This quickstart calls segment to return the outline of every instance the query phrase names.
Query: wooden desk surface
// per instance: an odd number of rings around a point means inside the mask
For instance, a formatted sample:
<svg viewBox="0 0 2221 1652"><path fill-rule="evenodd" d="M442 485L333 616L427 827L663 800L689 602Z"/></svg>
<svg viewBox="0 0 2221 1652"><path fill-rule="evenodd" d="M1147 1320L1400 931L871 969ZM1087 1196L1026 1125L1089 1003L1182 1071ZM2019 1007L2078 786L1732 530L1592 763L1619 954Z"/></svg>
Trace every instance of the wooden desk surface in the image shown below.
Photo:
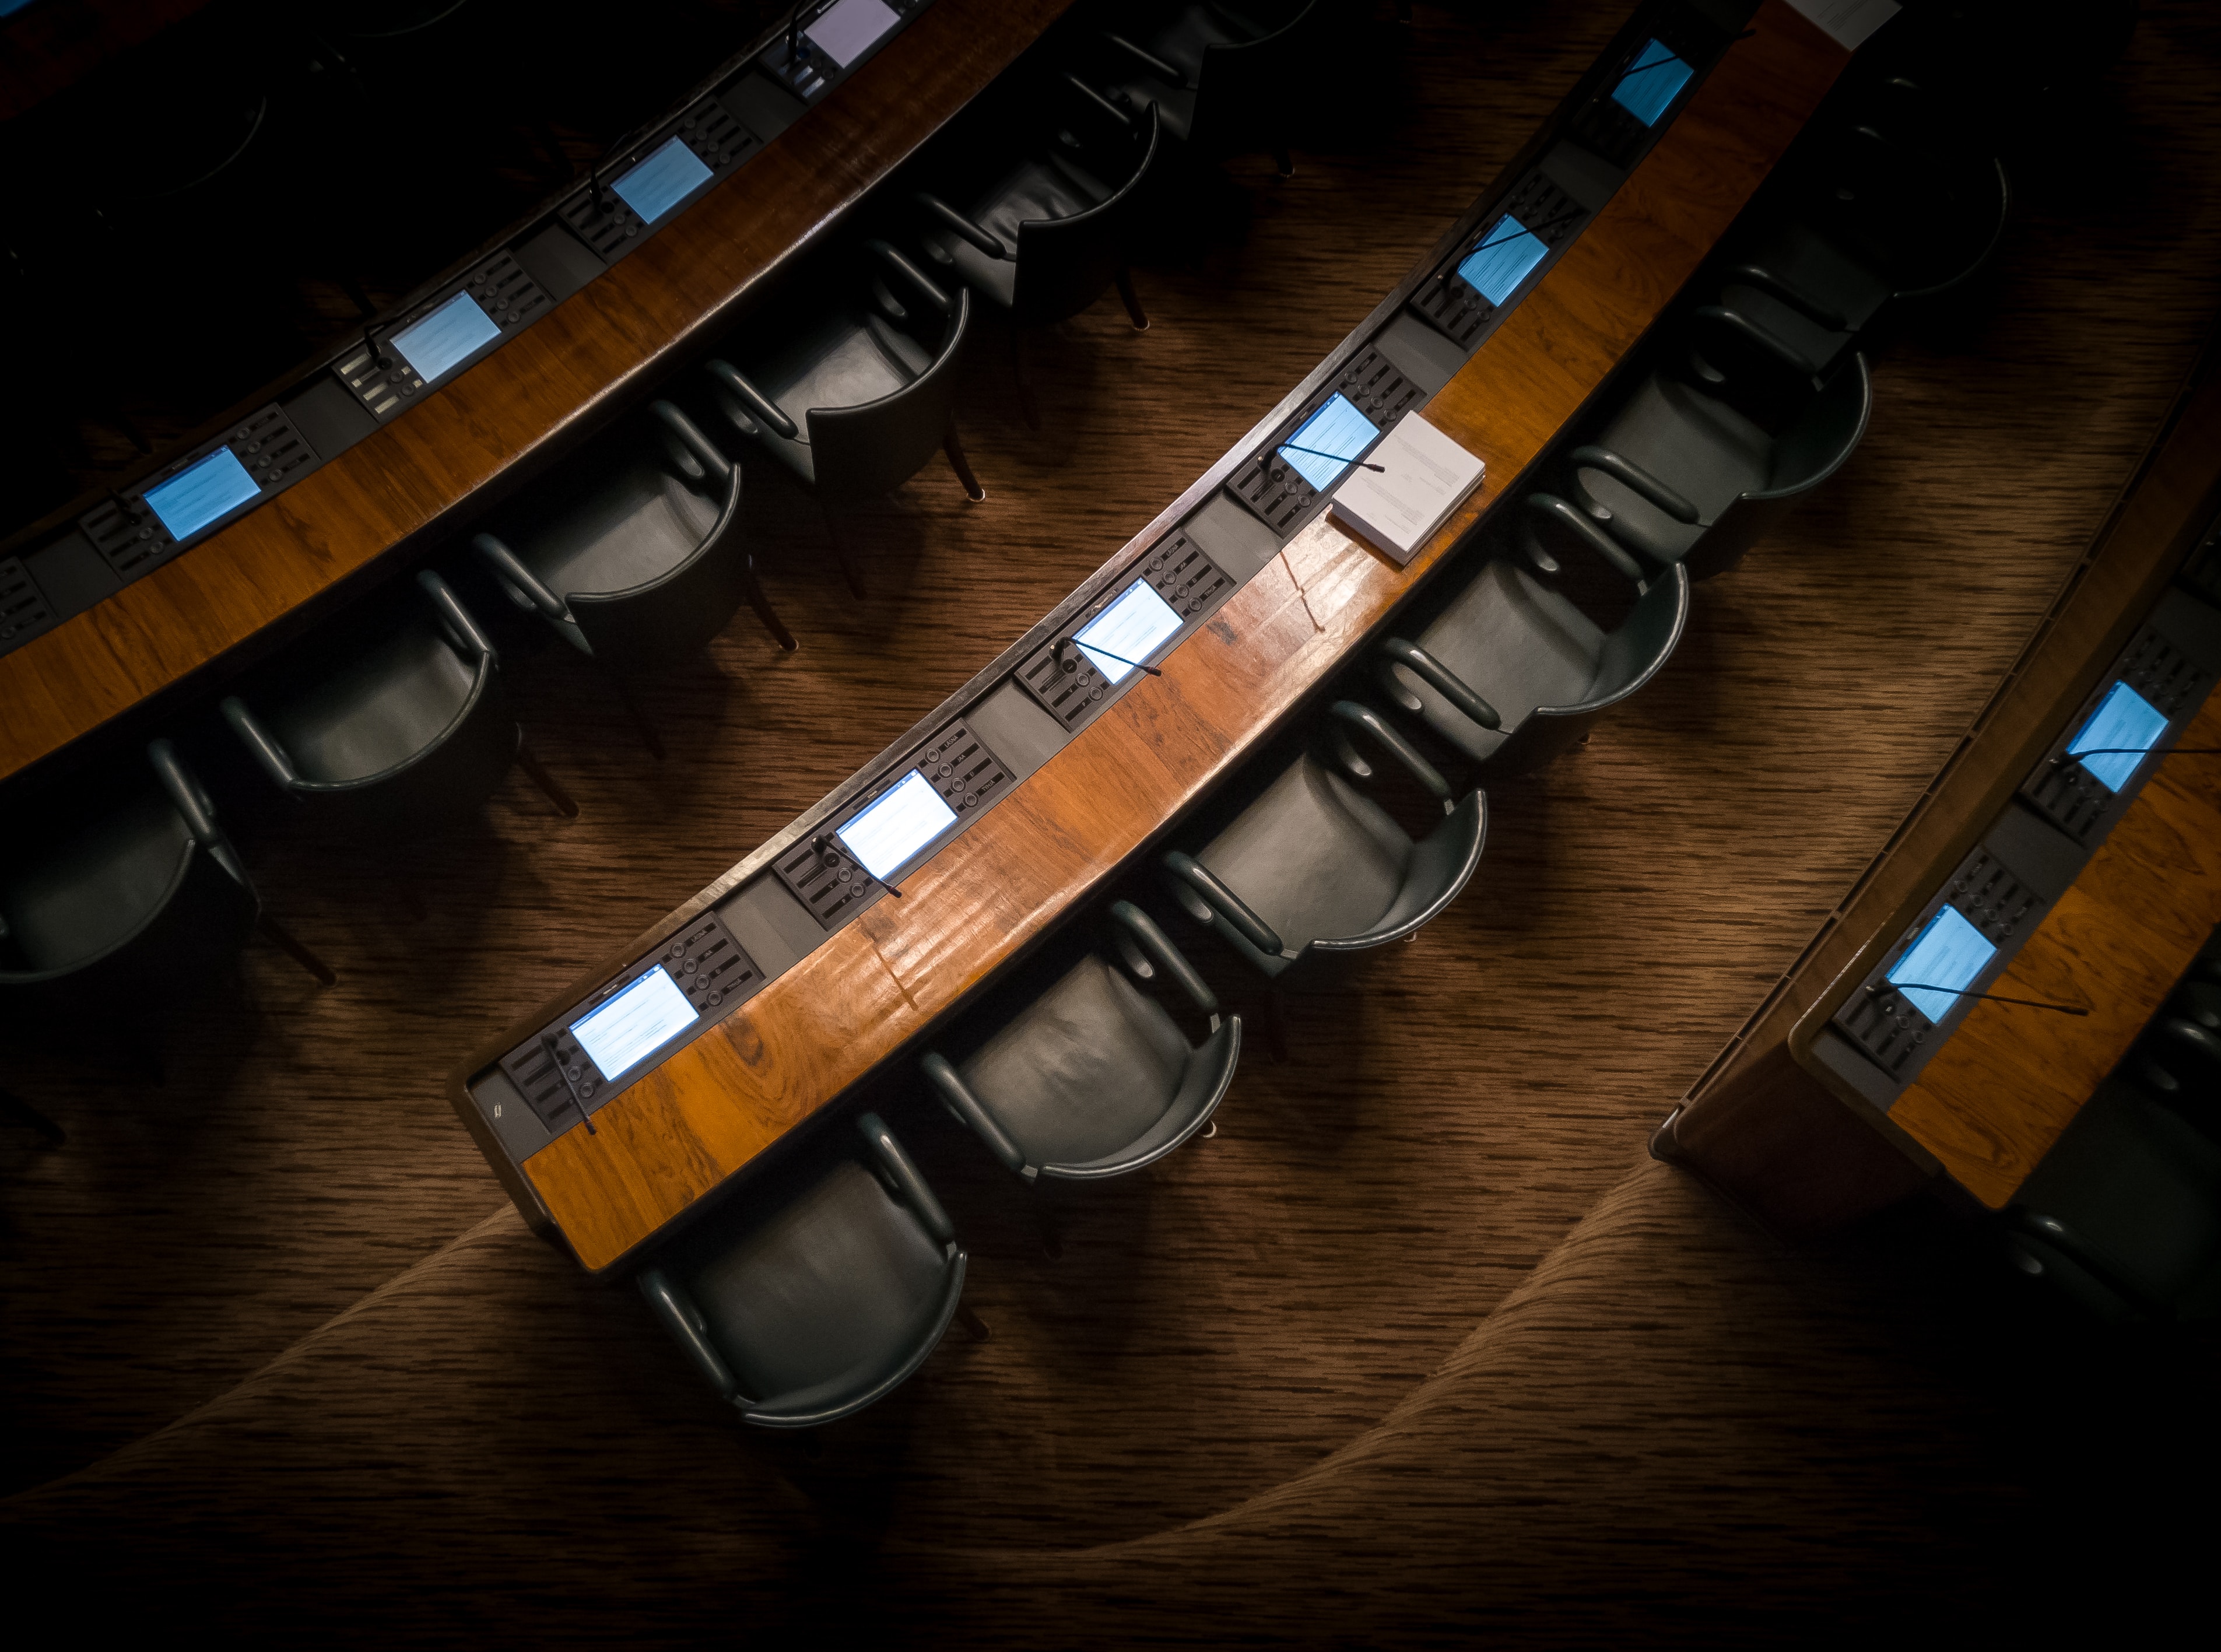
<svg viewBox="0 0 2221 1652"><path fill-rule="evenodd" d="M988 85L1067 9L1070 0L935 0L890 45L679 218L525 331L399 417L230 527L0 660L0 779L4 779L210 666L242 643L389 558L410 554L540 470L641 397L690 351L700 348L779 268L829 233L848 210Z"/></svg>
<svg viewBox="0 0 2221 1652"><path fill-rule="evenodd" d="M1102 885L1227 773L1358 647L1549 444L1692 275L1832 86L1849 55L1781 0L1764 0L1749 35L1734 46L1605 210L1428 408L1428 417L1487 461L1483 488L1403 571L1319 518L1163 663L1163 675L1132 690L968 831L905 881L903 900L879 902L710 1032L683 1048L594 1114L594 1131L576 1126L524 1161L530 1186L589 1270L610 1268L795 1127L923 1035L939 1015Z"/></svg>
<svg viewBox="0 0 2221 1652"><path fill-rule="evenodd" d="M1936 1156L1949 1173L1993 1209L2002 1209L2142 1031L2221 921L2221 760L2187 751L2163 758L2079 877L1993 986L1993 993L2091 1008L2084 1017L1986 1001L1976 1004L1891 1111L1891 1120ZM2221 747L2221 691L2216 691L2179 741L2184 748Z"/></svg>

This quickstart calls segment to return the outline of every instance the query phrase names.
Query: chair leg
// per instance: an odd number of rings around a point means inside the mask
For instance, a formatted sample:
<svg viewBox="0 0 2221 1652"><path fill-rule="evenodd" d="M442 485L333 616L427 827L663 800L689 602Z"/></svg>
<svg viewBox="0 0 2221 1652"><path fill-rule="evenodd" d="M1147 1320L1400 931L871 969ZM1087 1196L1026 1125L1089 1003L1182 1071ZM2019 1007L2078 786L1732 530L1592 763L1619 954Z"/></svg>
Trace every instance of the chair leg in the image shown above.
<svg viewBox="0 0 2221 1652"><path fill-rule="evenodd" d="M535 785L547 796L563 817L574 819L579 812L577 804L541 762L523 739L521 731L516 756L517 762Z"/></svg>
<svg viewBox="0 0 2221 1652"><path fill-rule="evenodd" d="M1041 426L1041 419L1026 367L1023 329L1014 318L1009 324L1010 357L1022 413L1029 429L1038 429Z"/></svg>
<svg viewBox="0 0 2221 1652"><path fill-rule="evenodd" d="M984 501L986 496L972 470L952 417L944 435L944 450L957 476L970 498L975 502Z"/></svg>
<svg viewBox="0 0 2221 1652"><path fill-rule="evenodd" d="M819 501L822 517L838 565L852 597L860 601L867 599L867 592L860 573L848 552L845 540L839 529L836 514L832 505L821 497Z"/></svg>
<svg viewBox="0 0 2221 1652"><path fill-rule="evenodd" d="M266 914L258 916L256 925L258 931L285 952L325 987L336 986L337 976L324 962Z"/></svg>
<svg viewBox="0 0 2221 1652"><path fill-rule="evenodd" d="M969 1308L960 1305L956 1311L955 1317L974 1341L983 1342L990 1339L991 1332L987 1323Z"/></svg>
<svg viewBox="0 0 2221 1652"><path fill-rule="evenodd" d="M796 651L798 645L796 640L777 614L752 568L747 575L745 590L749 604L762 624L784 651Z"/></svg>
<svg viewBox="0 0 2221 1652"><path fill-rule="evenodd" d="M0 1113L11 1122L25 1126L41 1136L50 1146L58 1148L66 1144L66 1134L58 1123L9 1091L0 1087Z"/></svg>
<svg viewBox="0 0 2221 1652"><path fill-rule="evenodd" d="M1134 329L1138 331L1148 329L1149 322L1135 291L1129 271L1122 266L1117 272L1115 279L1117 290L1128 313Z"/></svg>
<svg viewBox="0 0 2221 1652"><path fill-rule="evenodd" d="M656 760L662 761L666 756L666 748L659 733L627 683L612 673L610 679L621 701L647 748Z"/></svg>
<svg viewBox="0 0 2221 1652"><path fill-rule="evenodd" d="M1275 163L1279 176L1285 178L1293 175L1294 169L1291 154L1287 147L1283 143L1277 143L1270 147L1270 153Z"/></svg>

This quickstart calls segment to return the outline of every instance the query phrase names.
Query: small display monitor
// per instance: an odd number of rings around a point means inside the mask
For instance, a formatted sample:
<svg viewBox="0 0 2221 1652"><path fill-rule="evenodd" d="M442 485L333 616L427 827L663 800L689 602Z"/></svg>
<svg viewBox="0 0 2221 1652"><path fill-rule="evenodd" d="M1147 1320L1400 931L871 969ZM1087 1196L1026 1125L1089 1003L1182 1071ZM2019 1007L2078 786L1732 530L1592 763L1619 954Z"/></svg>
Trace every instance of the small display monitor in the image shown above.
<svg viewBox="0 0 2221 1652"><path fill-rule="evenodd" d="M1960 1001L1960 997L1993 959L1997 948L1955 908L1947 905L1941 910L1887 973L1887 979L1930 1022L1940 1023Z"/></svg>
<svg viewBox="0 0 2221 1652"><path fill-rule="evenodd" d="M712 177L712 170L681 138L674 135L611 183L610 188L644 222L654 223Z"/></svg>
<svg viewBox="0 0 2221 1652"><path fill-rule="evenodd" d="M615 1079L694 1023L698 1014L668 972L660 965L645 973L568 1029L604 1079Z"/></svg>
<svg viewBox="0 0 2221 1652"><path fill-rule="evenodd" d="M810 42L843 68L854 62L900 22L898 15L880 0L838 0L804 31Z"/></svg>
<svg viewBox="0 0 2221 1652"><path fill-rule="evenodd" d="M1317 490L1325 491L1342 474L1350 460L1359 458L1380 435L1379 429L1342 394L1336 393L1277 449L1279 456Z"/></svg>
<svg viewBox="0 0 2221 1652"><path fill-rule="evenodd" d="M1517 218L1506 213L1492 225L1473 251L1458 265L1457 274L1492 304L1501 306L1548 252L1547 245Z"/></svg>
<svg viewBox="0 0 2221 1652"><path fill-rule="evenodd" d="M914 769L871 804L837 829L835 835L843 846L873 877L884 883L956 820L955 811L919 771Z"/></svg>
<svg viewBox="0 0 2221 1652"><path fill-rule="evenodd" d="M261 489L228 447L217 449L177 475L144 491L142 497L175 541L182 541L259 496Z"/></svg>
<svg viewBox="0 0 2221 1652"><path fill-rule="evenodd" d="M1145 579L1137 579L1105 610L1076 633L1073 639L1107 681L1116 684L1131 673L1138 665L1148 663L1151 653L1179 631L1184 621Z"/></svg>
<svg viewBox="0 0 2221 1652"><path fill-rule="evenodd" d="M1692 77L1693 70L1660 41L1653 39L1647 42L1614 88L1611 99L1647 126L1655 125Z"/></svg>
<svg viewBox="0 0 2221 1652"><path fill-rule="evenodd" d="M391 343L422 379L429 383L454 368L479 348L499 337L500 329L467 292L458 293L422 319L392 335Z"/></svg>
<svg viewBox="0 0 2221 1652"><path fill-rule="evenodd" d="M2068 744L2066 755L2076 758L2084 770L2112 792L2119 791L2168 727L2168 717L2124 682L2118 680Z"/></svg>

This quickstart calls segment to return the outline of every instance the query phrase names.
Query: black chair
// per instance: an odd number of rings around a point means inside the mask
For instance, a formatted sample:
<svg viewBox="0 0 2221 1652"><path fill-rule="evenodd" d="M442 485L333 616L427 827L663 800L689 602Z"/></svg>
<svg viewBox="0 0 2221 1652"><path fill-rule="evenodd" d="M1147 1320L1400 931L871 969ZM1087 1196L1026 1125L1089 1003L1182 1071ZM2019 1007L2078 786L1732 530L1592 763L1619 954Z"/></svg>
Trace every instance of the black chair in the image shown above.
<svg viewBox="0 0 2221 1652"><path fill-rule="evenodd" d="M2116 1078L2099 1088L2028 1178L2002 1222L2008 1259L2025 1274L2047 1281L2103 1319L2170 1323L2210 1319L2221 1311L2221 1148L2175 1113Z"/></svg>
<svg viewBox="0 0 2221 1652"><path fill-rule="evenodd" d="M1646 378L1593 439L1567 454L1567 491L1574 504L1615 540L1663 567L1686 564L1697 579L1727 572L1799 497L1835 473L1861 441L1872 410L1872 386L1866 359L1857 353L1824 380L1778 339L1725 306L1707 306L1692 319L1688 375L1662 370Z"/></svg>
<svg viewBox="0 0 2221 1652"><path fill-rule="evenodd" d="M723 630L745 602L783 650L798 646L765 596L745 546L741 510L742 472L674 404L658 399L647 413L570 466L571 480L548 491L532 515L502 533L479 532L471 543L513 605L538 616L577 651L607 668L652 751L662 756L661 742L625 685L625 676L664 669L697 655Z"/></svg>
<svg viewBox="0 0 2221 1652"><path fill-rule="evenodd" d="M1348 955L1411 936L1448 906L1478 867L1486 838L1486 798L1478 790L1455 800L1447 781L1403 735L1371 708L1347 700L1330 706L1323 731L1326 758L1308 747L1201 849L1168 851L1161 862L1167 885L1186 912L1219 936L1269 982L1313 960ZM1373 769L1348 737L1361 731L1388 752L1441 806L1444 818L1426 838L1415 842L1386 810L1344 778L1370 779Z"/></svg>
<svg viewBox="0 0 2221 1652"><path fill-rule="evenodd" d="M1333 56L1336 31L1346 22L1346 9L1333 0L1298 0L1283 19L1251 17L1215 0L1191 0L1154 24L1102 34L1112 68L1112 99L1135 113L1154 103L1161 110L1165 128L1194 160L1208 162L1262 148L1272 155L1282 177L1293 173L1287 141L1293 113L1320 80L1320 70Z"/></svg>
<svg viewBox="0 0 2221 1652"><path fill-rule="evenodd" d="M759 1427L792 1429L819 1426L859 1411L888 1394L916 1372L960 1315L977 1337L986 1329L959 1306L967 1258L943 1209L893 1135L874 1113L857 1120L864 1151L824 1154L673 1243L639 1277L640 1288L658 1317L720 1395Z"/></svg>
<svg viewBox="0 0 2221 1652"><path fill-rule="evenodd" d="M327 986L335 980L330 970L266 914L238 854L218 824L213 801L169 740L158 738L147 748L152 780L130 782L81 818L43 822L43 829L18 835L0 859L0 1016L31 1030L129 1029L158 1016L223 973L258 929Z"/></svg>
<svg viewBox="0 0 2221 1652"><path fill-rule="evenodd" d="M843 302L784 316L760 333L765 347L748 355L746 371L721 358L708 364L718 406L735 428L775 457L820 504L837 558L855 595L864 595L860 577L844 550L836 510L893 491L942 450L971 499L985 497L968 463L957 431L954 402L971 317L971 292L960 286L953 297L892 244L875 239L867 245L876 263L911 296L906 303L875 273Z"/></svg>
<svg viewBox="0 0 2221 1652"><path fill-rule="evenodd" d="M1093 1182L1138 1170L1166 1156L1204 1129L1229 1085L1240 1055L1241 1018L1222 1019L1215 994L1156 923L1129 901L1118 901L1109 910L1123 969L1092 949L986 1040L959 1067L936 1050L923 1058L923 1070L947 1109L1025 1181ZM1171 1016L1127 979L1153 979L1160 969L1209 1019L1210 1032L1201 1046L1191 1046Z"/></svg>
<svg viewBox="0 0 2221 1652"><path fill-rule="evenodd" d="M1598 527L1562 500L1544 494L1530 499L1524 528L1531 570L1508 554L1493 557L1411 637L1391 637L1375 650L1379 682L1395 704L1471 760L1511 773L1535 768L1580 738L1590 722L1647 685L1664 666L1686 629L1692 598L1689 572L1679 565L1649 575ZM1566 591L1555 546L1577 545L1602 559L1635 591L1634 604L1609 631Z"/></svg>
<svg viewBox="0 0 2221 1652"><path fill-rule="evenodd" d="M1117 123L1110 142L1097 146L1101 159L1067 148L1060 135L1034 143L1014 166L1004 151L991 162L993 181L946 191L966 203L960 211L943 195L919 190L911 197L932 223L923 240L929 259L960 274L970 288L1008 314L1013 371L1028 423L1038 426L1039 417L1025 369L1022 328L1054 324L1085 310L1114 283L1136 331L1149 325L1133 288L1128 262L1154 186L1155 169L1165 147L1156 108L1130 119L1079 88L1073 94L1087 96L1073 123L1087 124L1086 116Z"/></svg>
<svg viewBox="0 0 2221 1652"><path fill-rule="evenodd" d="M501 691L498 656L477 622L439 575L427 568L416 575L424 604L394 622L375 626L334 662L332 641L318 640L310 668L282 668L253 692L259 710L237 694L221 702L222 716L273 785L342 830L404 835L455 824L476 813L516 760L564 816L576 816L577 806L531 753Z"/></svg>

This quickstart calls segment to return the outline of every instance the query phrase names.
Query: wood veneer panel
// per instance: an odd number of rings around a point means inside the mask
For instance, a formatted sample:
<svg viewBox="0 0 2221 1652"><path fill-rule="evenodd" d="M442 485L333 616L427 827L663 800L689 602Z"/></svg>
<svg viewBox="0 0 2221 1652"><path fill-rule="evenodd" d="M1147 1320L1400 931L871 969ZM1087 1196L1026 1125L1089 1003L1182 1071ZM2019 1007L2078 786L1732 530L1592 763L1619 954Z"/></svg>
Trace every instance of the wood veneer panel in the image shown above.
<svg viewBox="0 0 2221 1652"><path fill-rule="evenodd" d="M936 0L895 41L679 219L516 338L272 501L156 571L0 660L0 779L16 773L191 675L351 576L416 547L482 490L547 463L680 356L802 246L821 237L846 210L989 84L1067 8L1070 0Z"/></svg>
<svg viewBox="0 0 2221 1652"><path fill-rule="evenodd" d="M1749 37L1735 44L1634 175L1539 285L1430 404L1427 416L1489 463L1484 485L1404 570L1321 517L1145 680L906 883L901 900L884 900L735 1014L595 1113L596 1131L576 1127L525 1162L534 1189L589 1270L608 1268L809 1113L830 1102L1092 891L1148 838L1225 774L1329 674L1542 452L1687 282L1830 88L1849 55L1780 0L1765 0ZM891 999L859 961L864 947L895 991ZM826 995L851 985L870 1002L840 1006Z"/></svg>
<svg viewBox="0 0 2221 1652"><path fill-rule="evenodd" d="M2092 1009L2082 1017L1987 1001L1979 1003L1893 1109L1890 1118L1941 1160L1948 1172L1992 1209L2002 1208L2133 1042L2221 920L2221 765L2187 752L2164 759L2068 892L2057 902L1991 992ZM2221 694L2214 696L2181 738L2184 748L2221 746Z"/></svg>

